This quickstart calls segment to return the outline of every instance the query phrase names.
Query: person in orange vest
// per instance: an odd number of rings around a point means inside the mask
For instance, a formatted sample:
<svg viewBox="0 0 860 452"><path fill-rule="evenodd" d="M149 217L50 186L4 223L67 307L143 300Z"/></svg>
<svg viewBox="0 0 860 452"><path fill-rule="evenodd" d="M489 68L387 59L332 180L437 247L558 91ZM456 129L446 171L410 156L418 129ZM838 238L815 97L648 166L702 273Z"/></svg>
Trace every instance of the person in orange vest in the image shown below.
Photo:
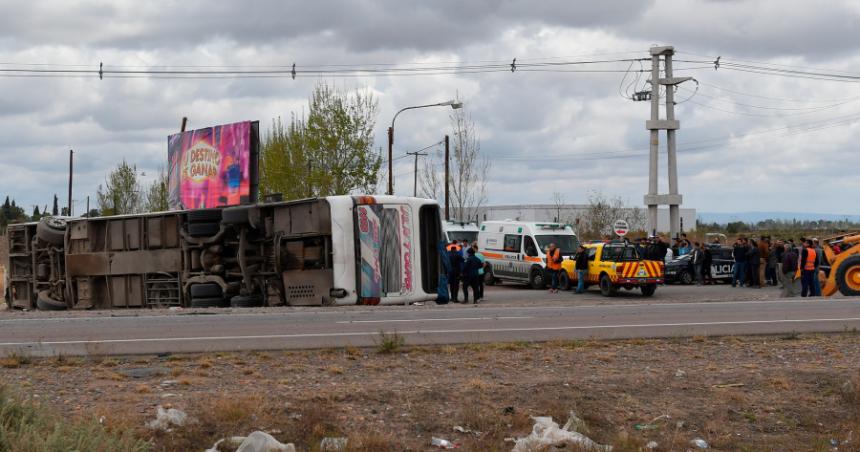
<svg viewBox="0 0 860 452"><path fill-rule="evenodd" d="M817 262L818 262L816 250L814 247L812 240L806 240L803 244L804 247L801 253L800 260L801 282L801 296L804 297L816 295L815 291L814 280L817 277L816 272Z"/></svg>
<svg viewBox="0 0 860 452"><path fill-rule="evenodd" d="M554 293L558 293L559 272L561 268L562 259L560 249L558 249L554 243L551 243L547 249L546 254L546 269L549 274L551 282L551 287L548 292Z"/></svg>

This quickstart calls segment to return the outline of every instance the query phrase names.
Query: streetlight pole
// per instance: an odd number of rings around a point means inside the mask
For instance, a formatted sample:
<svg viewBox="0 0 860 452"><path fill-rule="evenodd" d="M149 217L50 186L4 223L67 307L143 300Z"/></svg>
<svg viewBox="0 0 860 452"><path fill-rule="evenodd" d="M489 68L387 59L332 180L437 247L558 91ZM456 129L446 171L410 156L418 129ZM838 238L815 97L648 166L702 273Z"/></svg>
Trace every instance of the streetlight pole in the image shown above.
<svg viewBox="0 0 860 452"><path fill-rule="evenodd" d="M386 194L390 195L394 195L393 176L393 154L394 128L395 122L399 114L407 110L431 107L445 106L449 106L453 109L457 109L462 108L463 104L455 100L450 100L444 102L415 106L406 107L399 110L393 117L391 125L388 130L388 189Z"/></svg>

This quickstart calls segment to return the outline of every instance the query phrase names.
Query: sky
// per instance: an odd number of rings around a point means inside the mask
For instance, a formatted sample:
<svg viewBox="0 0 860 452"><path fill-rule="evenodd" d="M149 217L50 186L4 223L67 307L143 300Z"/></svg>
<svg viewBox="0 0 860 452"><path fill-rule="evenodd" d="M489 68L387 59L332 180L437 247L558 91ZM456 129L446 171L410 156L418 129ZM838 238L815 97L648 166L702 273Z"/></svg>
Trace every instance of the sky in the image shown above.
<svg viewBox="0 0 860 452"><path fill-rule="evenodd" d="M634 102L624 96L647 87L649 62L616 61L650 57L647 49L658 44L675 46L675 75L694 77L676 91L679 186L684 206L707 212L776 211L858 214L854 195L860 191L856 168L860 89L857 83L762 74L713 67L712 60L792 70L860 75L860 4L850 1L755 0L650 0L585 1L443 0L427 2L397 0L291 1L97 1L45 0L26 2L1 0L0 9L0 68L43 68L98 69L99 63L116 68L234 67L243 69L278 66L397 67L417 68L456 64L525 64L609 60L614 62L591 65L556 65L544 72L526 70L408 76L384 74L338 77L178 79L172 78L25 77L0 74L0 195L9 195L28 210L66 197L69 148L75 150L75 213L82 213L88 195L94 207L96 189L121 159L137 166L147 184L167 162L167 135L177 132L183 115L189 118L188 129L258 119L264 132L276 117L302 115L314 85L324 80L346 90L361 89L372 93L379 102L375 147L386 147L386 128L399 108L459 98L475 124L483 155L492 163L487 183L489 204L552 203L556 191L569 203L584 203L593 190L640 206L648 185L648 102ZM450 130L450 108L429 108L402 113L396 122L395 158L438 141ZM394 168L396 194L412 194L412 160L398 159ZM665 138L660 136L661 193L667 193ZM429 149L438 163L441 149ZM584 69L616 72L571 72Z"/></svg>

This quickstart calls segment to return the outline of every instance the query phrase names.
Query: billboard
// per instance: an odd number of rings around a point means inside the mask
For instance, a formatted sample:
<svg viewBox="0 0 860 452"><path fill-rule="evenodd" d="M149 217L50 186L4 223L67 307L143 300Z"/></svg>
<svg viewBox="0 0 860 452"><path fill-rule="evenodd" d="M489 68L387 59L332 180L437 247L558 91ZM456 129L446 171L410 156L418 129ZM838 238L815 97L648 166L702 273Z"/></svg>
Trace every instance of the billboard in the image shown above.
<svg viewBox="0 0 860 452"><path fill-rule="evenodd" d="M178 133L168 137L169 184L169 205L171 210L197 209L254 203L258 187L259 123L255 121L246 121Z"/></svg>

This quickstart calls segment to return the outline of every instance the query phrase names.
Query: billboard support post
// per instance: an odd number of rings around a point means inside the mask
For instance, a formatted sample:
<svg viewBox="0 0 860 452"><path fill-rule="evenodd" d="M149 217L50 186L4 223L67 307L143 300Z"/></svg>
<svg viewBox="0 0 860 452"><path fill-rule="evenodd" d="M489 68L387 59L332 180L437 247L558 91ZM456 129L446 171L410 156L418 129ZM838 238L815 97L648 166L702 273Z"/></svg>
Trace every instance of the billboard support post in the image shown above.
<svg viewBox="0 0 860 452"><path fill-rule="evenodd" d="M180 132L185 132L186 130L187 121L187 117L182 117L181 123Z"/></svg>

